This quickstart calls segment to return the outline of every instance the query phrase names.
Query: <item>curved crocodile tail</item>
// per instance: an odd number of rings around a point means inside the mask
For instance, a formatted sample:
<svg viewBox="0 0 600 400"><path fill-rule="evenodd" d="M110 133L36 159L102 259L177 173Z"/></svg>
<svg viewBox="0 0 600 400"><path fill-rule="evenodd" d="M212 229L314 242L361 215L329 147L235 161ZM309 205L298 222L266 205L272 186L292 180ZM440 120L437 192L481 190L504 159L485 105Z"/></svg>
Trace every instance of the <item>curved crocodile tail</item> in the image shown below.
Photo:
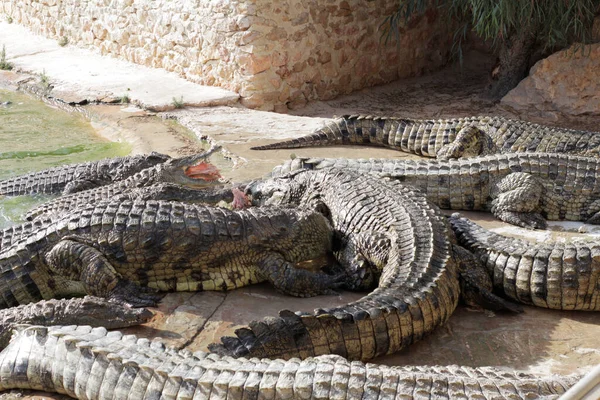
<svg viewBox="0 0 600 400"><path fill-rule="evenodd" d="M523 303L551 309L600 311L600 244L588 243L563 243L553 242L536 244L523 240L505 237L487 230L473 222L454 214L449 220L459 243L481 260L493 280L494 289L510 298Z"/></svg>
<svg viewBox="0 0 600 400"><path fill-rule="evenodd" d="M359 225L371 230L373 237L383 234L389 237L389 251L382 267L378 288L358 301L339 307L316 310L312 313L282 311L278 317L250 323L249 328L238 329L235 337L223 337L221 343L208 346L211 351L223 355L281 358L288 359L294 357L304 358L326 354L337 354L352 360L365 360L399 351L433 331L447 320L457 305L459 294L458 278L448 239L448 228L436 207L430 205L421 194L396 182L379 180L341 171L306 172L313 175L315 184L330 189L320 197L331 211L334 229L355 232ZM337 213L339 204L346 205Z"/></svg>
<svg viewBox="0 0 600 400"><path fill-rule="evenodd" d="M328 122L321 128L306 136L289 140L250 148L256 150L281 149L338 145L365 145L379 147L385 147L405 152L413 153L434 158L441 145L453 140L455 136L455 130L447 129L446 125L438 127L438 122L434 121L417 120L356 115L345 115ZM452 121L453 125L461 121Z"/></svg>

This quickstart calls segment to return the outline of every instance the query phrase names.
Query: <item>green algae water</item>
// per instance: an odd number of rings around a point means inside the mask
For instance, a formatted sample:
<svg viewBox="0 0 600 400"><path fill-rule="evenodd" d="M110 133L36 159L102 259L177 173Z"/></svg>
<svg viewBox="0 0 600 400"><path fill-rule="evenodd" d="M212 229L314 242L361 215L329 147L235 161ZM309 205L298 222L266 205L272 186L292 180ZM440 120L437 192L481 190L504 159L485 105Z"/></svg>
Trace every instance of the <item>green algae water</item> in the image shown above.
<svg viewBox="0 0 600 400"><path fill-rule="evenodd" d="M90 123L78 114L53 108L24 94L0 90L0 181L13 176L66 164L97 160L103 158L127 155L130 151L130 146L126 144L110 142L96 134ZM37 195L0 198L0 229L20 221L20 216L30 208L41 203L50 197Z"/></svg>

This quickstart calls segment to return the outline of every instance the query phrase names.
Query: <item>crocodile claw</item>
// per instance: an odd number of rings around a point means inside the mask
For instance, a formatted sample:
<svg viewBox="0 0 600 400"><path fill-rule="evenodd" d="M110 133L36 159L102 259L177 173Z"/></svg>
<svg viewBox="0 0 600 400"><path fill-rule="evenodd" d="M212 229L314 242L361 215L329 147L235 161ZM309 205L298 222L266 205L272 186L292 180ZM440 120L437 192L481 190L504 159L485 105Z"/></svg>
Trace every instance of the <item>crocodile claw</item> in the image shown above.
<svg viewBox="0 0 600 400"><path fill-rule="evenodd" d="M310 293L306 293L306 296L302 297L309 297L317 295L340 295L334 289L343 287L347 282L347 275L344 273L333 275L327 275L323 274L324 278L320 279L318 287L315 286Z"/></svg>
<svg viewBox="0 0 600 400"><path fill-rule="evenodd" d="M212 343L207 346L210 353L216 354L220 356L234 356L235 354L234 352L230 350L222 344L220 343ZM221 340L225 339L227 337L222 337Z"/></svg>
<svg viewBox="0 0 600 400"><path fill-rule="evenodd" d="M160 294L155 290L147 287L143 287L131 282L124 281L120 281L110 293L107 297L111 301L124 304L133 307L141 307L156 306L161 299L163 298L164 294Z"/></svg>

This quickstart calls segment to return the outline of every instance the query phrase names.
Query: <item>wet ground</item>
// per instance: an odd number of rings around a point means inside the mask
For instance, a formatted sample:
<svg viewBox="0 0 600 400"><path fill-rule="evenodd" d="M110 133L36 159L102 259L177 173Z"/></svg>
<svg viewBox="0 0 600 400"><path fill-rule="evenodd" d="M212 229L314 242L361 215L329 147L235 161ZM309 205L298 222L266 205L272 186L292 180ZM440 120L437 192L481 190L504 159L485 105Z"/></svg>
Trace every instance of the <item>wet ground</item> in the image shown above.
<svg viewBox="0 0 600 400"><path fill-rule="evenodd" d="M496 114L582 129L597 129L600 120L589 117L549 120L547 116L520 114L479 99L476 93L486 83L489 59L476 53L466 69L450 68L429 76L411 79L359 92L330 101L314 103L289 115L260 112L233 106L205 108L191 108L154 115L122 106L95 106L88 108L95 113L101 133L137 143L140 147L179 153L194 151L196 145L187 133L180 132L170 120L175 119L195 135L222 144L231 157L231 164L224 166L224 175L236 180L260 177L294 153L299 156L363 158L374 157L413 157L389 150L360 147L340 147L260 152L249 150L251 146L304 134L321 125L325 118L351 113L356 113L428 118L488 114ZM428 337L400 353L374 360L388 365L457 364L472 366L492 366L544 374L584 373L600 362L600 317L597 313L565 312L526 307L524 314L512 315L472 310L459 306L446 325ZM361 294L343 292L336 296L324 296L308 299L297 299L281 295L265 284L225 293L176 293L167 295L155 311L157 316L148 324L127 330L140 336L160 337L173 346L205 351L207 345L253 320L276 314L280 309L309 310L317 307L338 305L357 299ZM560 240L581 235L576 233L581 224L552 224L552 233L521 230L494 220L490 215L479 213L463 213L486 227L500 232L521 235L535 241L545 241L552 235ZM585 227L589 231L594 231L594 227Z"/></svg>

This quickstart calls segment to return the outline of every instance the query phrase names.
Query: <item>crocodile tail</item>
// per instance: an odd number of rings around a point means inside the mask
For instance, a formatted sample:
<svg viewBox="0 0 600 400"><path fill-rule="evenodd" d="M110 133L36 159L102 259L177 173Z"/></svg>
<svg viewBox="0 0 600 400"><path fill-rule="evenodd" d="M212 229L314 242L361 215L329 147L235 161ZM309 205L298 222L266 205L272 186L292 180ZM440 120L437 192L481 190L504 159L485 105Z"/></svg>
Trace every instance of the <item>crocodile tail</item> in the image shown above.
<svg viewBox="0 0 600 400"><path fill-rule="evenodd" d="M340 145L364 145L394 147L388 145L388 137L390 125L396 120L386 118L355 115L346 115L332 120L309 135L281 142L260 146L253 147L250 149L259 150L280 149L310 147Z"/></svg>
<svg viewBox="0 0 600 400"><path fill-rule="evenodd" d="M352 360L368 360L378 356L394 353L417 341L447 321L457 304L460 290L456 267L454 263L448 238L448 229L442 218L419 193L397 186L396 196L407 200L401 202L405 208L404 215L398 223L403 223L405 235L399 235L391 239L390 251L380 279L378 288L363 298L343 306L327 309L318 309L311 313L282 311L278 317L271 317L250 323L248 328L236 330L237 337L224 337L221 343L210 345L209 349L217 354L234 356L280 358L287 359L297 357L302 359L325 354L336 354Z"/></svg>
<svg viewBox="0 0 600 400"><path fill-rule="evenodd" d="M308 135L293 139L261 146L250 147L253 150L261 150L284 149L323 146L339 145L350 141L349 135L350 135L346 125L346 119L350 116L343 116L343 117L335 119L326 123L323 127L316 130Z"/></svg>
<svg viewBox="0 0 600 400"><path fill-rule="evenodd" d="M574 375L541 377L520 372L509 372L491 367L474 368L455 366L415 366L393 367L349 361L337 356L326 356L303 361L295 360L241 359L221 358L201 352L191 353L165 347L162 343L103 329L81 326L43 328L36 325L18 329L6 350L0 353L0 390L24 388L63 393L75 398L106 398L123 399L127 398L230 399L282 398L291 399L368 399L373 400L414 398L421 394L429 398L469 398L554 399L572 387L572 399L586 390L575 385L582 377Z"/></svg>
<svg viewBox="0 0 600 400"><path fill-rule="evenodd" d="M377 291L355 303L335 309L317 310L313 313L292 312L288 310L281 311L278 318L268 318L250 323L249 327L236 330L237 337L223 337L222 342L209 345L209 350L214 353L237 357L296 358L304 359L315 356L327 354L338 354L350 360L369 360L376 357L396 352L419 340L444 323L456 307L459 289L456 280L446 276L439 281L445 281L449 285L430 286L412 302L405 299L411 296L396 290L383 290Z"/></svg>

